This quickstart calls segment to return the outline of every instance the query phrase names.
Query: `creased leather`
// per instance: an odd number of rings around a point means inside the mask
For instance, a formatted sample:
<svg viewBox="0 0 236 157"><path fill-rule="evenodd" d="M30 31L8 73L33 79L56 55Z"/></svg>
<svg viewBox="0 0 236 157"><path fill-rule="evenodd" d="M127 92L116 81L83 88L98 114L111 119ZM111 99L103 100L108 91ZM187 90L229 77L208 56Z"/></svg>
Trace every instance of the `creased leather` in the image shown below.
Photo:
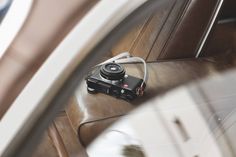
<svg viewBox="0 0 236 157"><path fill-rule="evenodd" d="M85 81L83 81L77 90L73 99L73 103L70 103L66 110L66 111L74 129L78 131L78 136L80 140L85 146L89 144L95 137L116 120L121 116L126 115L130 111L140 105L141 103L146 101L157 95L165 93L168 90L178 86L185 83L198 79L204 76L217 74L220 71L222 71L236 64L236 62L229 61L228 59L219 61L216 59L212 59L207 60L203 59L194 60L188 59L190 60L182 60L170 61L154 63L148 63L149 75L149 79L147 84L147 88L144 96L137 99L131 102L126 101L102 94L88 94ZM126 69L128 74L140 77L142 77L142 65L138 64L137 65L133 64L134 65L126 65ZM222 55L218 58L222 59Z"/></svg>

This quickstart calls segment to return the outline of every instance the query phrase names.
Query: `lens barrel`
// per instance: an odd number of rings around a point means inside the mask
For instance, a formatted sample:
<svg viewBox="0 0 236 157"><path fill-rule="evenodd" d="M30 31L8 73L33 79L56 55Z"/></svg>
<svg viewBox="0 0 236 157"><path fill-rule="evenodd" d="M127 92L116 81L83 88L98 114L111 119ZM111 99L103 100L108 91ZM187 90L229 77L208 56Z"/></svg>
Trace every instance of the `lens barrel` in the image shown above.
<svg viewBox="0 0 236 157"><path fill-rule="evenodd" d="M115 63L107 63L103 65L102 65L100 69L100 73L103 78L110 80L119 80L123 79L125 74L125 70L123 66L119 64Z"/></svg>

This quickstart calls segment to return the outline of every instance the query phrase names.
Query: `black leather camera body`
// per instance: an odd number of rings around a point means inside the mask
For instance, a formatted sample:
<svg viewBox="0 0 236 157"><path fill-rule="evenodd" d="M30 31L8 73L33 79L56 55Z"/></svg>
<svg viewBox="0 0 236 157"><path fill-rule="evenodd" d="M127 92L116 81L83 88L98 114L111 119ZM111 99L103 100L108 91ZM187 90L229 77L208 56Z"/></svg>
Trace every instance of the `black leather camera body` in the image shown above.
<svg viewBox="0 0 236 157"><path fill-rule="evenodd" d="M136 77L125 74L125 70L123 66L120 64L115 63L111 62L112 63L107 63L98 67L97 67L88 75L86 79L87 85L87 89L89 93L104 93L115 97L120 98L127 100L132 100L137 97L140 93L140 88L144 82L143 81L142 79L136 78Z"/></svg>

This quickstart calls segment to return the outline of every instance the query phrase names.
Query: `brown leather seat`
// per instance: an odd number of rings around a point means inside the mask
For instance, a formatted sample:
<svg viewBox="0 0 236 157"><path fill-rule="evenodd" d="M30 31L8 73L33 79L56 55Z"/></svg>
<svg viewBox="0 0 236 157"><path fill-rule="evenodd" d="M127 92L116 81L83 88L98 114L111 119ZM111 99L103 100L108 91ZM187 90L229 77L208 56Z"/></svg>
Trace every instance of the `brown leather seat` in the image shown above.
<svg viewBox="0 0 236 157"><path fill-rule="evenodd" d="M70 120L73 125L75 130L78 130L78 135L82 143L86 145L106 127L118 118L122 116L142 102L148 100L153 96L181 84L194 79L214 73L217 69L215 63L200 60L182 61L175 61L172 59L181 58L191 58L195 57L199 44L205 33L220 1L210 0L211 1L197 0L192 1L186 0L176 0L171 2L161 10L159 10L144 21L129 33L116 45L111 49L111 53L114 55L123 51L130 51L133 55L142 57L148 61L165 60L169 59L170 62L149 63L149 71L150 78L145 96L133 102L127 102L110 97L102 94L92 95L87 93L85 82L81 84L76 95L76 98L72 98L71 103L67 109L67 113ZM130 65L127 67L129 72L135 75L142 74L141 68L135 69L135 66Z"/></svg>
<svg viewBox="0 0 236 157"><path fill-rule="evenodd" d="M0 103L0 118L3 115L15 98L47 57L74 25L96 1L87 2L85 1L72 1L68 3L64 1L52 1L35 1L31 12L26 23L18 35L1 60L0 67L0 72L4 77L1 78ZM128 40L135 40L135 43L130 42L131 52L135 55L140 55L150 61L158 59L164 59L190 57L194 57L195 55L196 44L204 34L205 30L218 3L218 1L212 0L208 1L202 0L196 0L192 1L186 0L176 0L170 2L170 4L159 10L145 21L144 20L145 26L141 27L136 35L137 38L132 38L128 36ZM209 8L203 13L198 10L199 7ZM194 30L195 34L188 33L189 30ZM119 51L122 49L114 49L114 53Z"/></svg>
<svg viewBox="0 0 236 157"><path fill-rule="evenodd" d="M236 46L235 40L236 28L236 21L231 21L225 22L219 21L218 23L213 30L209 37L210 37L207 41L205 46L204 47L202 52L201 57L212 56L218 55L222 53L227 53L232 52L235 50Z"/></svg>
<svg viewBox="0 0 236 157"><path fill-rule="evenodd" d="M215 25L212 30L208 38L200 56L212 56L220 54L220 53L229 52L235 51L236 45L235 41L236 27L236 11L235 7L236 5L236 1L234 0L225 0L224 2L218 18Z"/></svg>
<svg viewBox="0 0 236 157"><path fill-rule="evenodd" d="M149 61L163 60L170 59L176 59L191 58L195 57L197 53L203 38L206 34L207 30L212 22L213 18L216 13L216 9L219 5L220 0L174 0L169 2L169 4L164 6L160 9L155 12L133 30L129 33L111 50L112 54L116 54L124 51L128 51L134 55L139 56Z"/></svg>
<svg viewBox="0 0 236 157"><path fill-rule="evenodd" d="M204 41L202 40L206 34L206 30L209 29L209 26L216 12L216 9L219 5L220 0L195 0L191 1L187 0L183 2L184 4L181 9L182 9L178 14L177 12L178 17L176 19L173 23L171 28L165 36L164 41L156 42L148 58L151 60L156 59L187 58L196 57L200 44ZM176 0L176 4L180 3L180 1ZM176 13L171 13L175 14L176 17Z"/></svg>
<svg viewBox="0 0 236 157"><path fill-rule="evenodd" d="M78 1L74 0L69 2L52 0L48 1L43 0L41 1L35 1L33 8L28 18L26 23L2 59L0 65L0 73L5 77L1 77L0 100L0 116L1 118L9 106L44 61L63 38L71 29L82 16L97 1ZM176 0L167 7L153 15L145 21L141 31L137 33L128 46L124 50L130 50L135 55L140 55L150 61L156 61L156 59L168 59L188 57L194 57L196 53L197 43L204 34L206 28L214 12L217 5L218 1L212 0L207 1L203 0L196 0L192 1L186 0ZM126 102L102 96L92 97L85 92L84 84L82 84L83 90L79 104L73 98L74 109L67 112L70 119L74 125L74 129L78 131L78 126L82 126L79 134L86 139L82 141L86 144L109 123L114 121L110 116L115 118L125 114L135 106ZM193 61L169 63L162 63L161 67L158 63L150 64L151 70L151 82L148 89L145 98L134 104L138 104L147 99L151 98L153 95L166 90L184 82L211 73L213 66L210 62L199 60L201 61ZM98 132L93 132L94 127L89 127L89 121L98 120L109 117L105 123L93 123L91 126L99 127ZM114 105L105 109L100 106L108 103L108 100L113 101ZM208 9L203 13L198 11L201 6ZM91 117L88 119L81 119L87 112ZM192 29L196 30L193 38L193 34L185 33ZM121 52L121 49L114 49L114 52ZM134 68L130 67L132 72L137 72ZM176 67L185 69L180 72ZM176 79L172 78L174 74L178 77ZM197 28L194 26L202 26Z"/></svg>
<svg viewBox="0 0 236 157"><path fill-rule="evenodd" d="M65 112L60 112L62 113L58 113L57 117L50 126L49 129L44 132L44 135L40 143L36 149L34 151L32 157L60 157L58 156L67 157L87 157L87 154L85 150L81 145L77 138L76 132L73 130Z"/></svg>
<svg viewBox="0 0 236 157"><path fill-rule="evenodd" d="M236 13L236 8L235 10L236 2L235 0L225 0L224 5L223 3L222 13L221 11L220 15L219 19L221 20L226 19L235 19Z"/></svg>
<svg viewBox="0 0 236 157"><path fill-rule="evenodd" d="M149 74L149 78L145 95L131 102L129 102L118 99L102 94L97 94L93 95L88 93L85 81L82 83L75 94L75 96L71 101L66 111L74 129L78 131L78 136L83 145L87 145L102 131L116 120L123 116L143 102L148 100L157 95L177 86L202 77L204 76L217 74L221 70L234 66L235 62L233 63L227 59L221 62L215 61L211 62L203 59L194 60L196 59L188 59L190 60L185 60L167 61L155 63L148 63ZM142 71L141 65L126 65L127 73L141 77Z"/></svg>

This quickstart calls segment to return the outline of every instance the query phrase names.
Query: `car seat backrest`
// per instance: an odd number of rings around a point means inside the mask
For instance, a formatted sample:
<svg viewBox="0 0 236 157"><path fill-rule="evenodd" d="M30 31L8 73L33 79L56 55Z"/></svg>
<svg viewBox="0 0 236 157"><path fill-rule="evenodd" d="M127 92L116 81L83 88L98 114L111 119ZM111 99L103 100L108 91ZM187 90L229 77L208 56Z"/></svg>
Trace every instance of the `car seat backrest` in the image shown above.
<svg viewBox="0 0 236 157"><path fill-rule="evenodd" d="M153 61L165 59L178 59L195 57L199 52L201 44L204 42L204 38L207 34L208 29L210 29L211 23L214 22L215 16L218 12L217 8L220 8L222 0L174 0L169 2L160 9L148 17L131 31L111 50L113 55L114 55L123 51L130 51L133 55L142 57L148 61Z"/></svg>

